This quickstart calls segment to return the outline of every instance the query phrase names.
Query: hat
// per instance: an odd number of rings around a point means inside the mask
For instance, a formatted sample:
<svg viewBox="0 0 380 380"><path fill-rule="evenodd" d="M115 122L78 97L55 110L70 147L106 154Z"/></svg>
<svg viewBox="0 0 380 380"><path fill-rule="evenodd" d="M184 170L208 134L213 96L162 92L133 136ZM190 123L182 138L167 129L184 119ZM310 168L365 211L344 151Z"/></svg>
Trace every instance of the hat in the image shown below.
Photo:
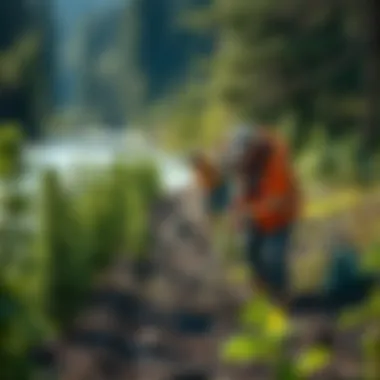
<svg viewBox="0 0 380 380"><path fill-rule="evenodd" d="M237 162L241 159L250 147L251 147L255 140L259 138L259 131L257 125L252 125L240 124L233 130L229 140L225 154L225 164L229 166L235 166Z"/></svg>

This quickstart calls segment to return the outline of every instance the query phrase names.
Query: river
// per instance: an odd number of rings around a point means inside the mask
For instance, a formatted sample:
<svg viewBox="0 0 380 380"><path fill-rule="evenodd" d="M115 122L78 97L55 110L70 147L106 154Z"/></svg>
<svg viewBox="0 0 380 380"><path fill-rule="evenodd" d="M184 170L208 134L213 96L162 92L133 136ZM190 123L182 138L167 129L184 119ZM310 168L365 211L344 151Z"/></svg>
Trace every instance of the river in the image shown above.
<svg viewBox="0 0 380 380"><path fill-rule="evenodd" d="M106 133L99 135L79 136L51 139L47 139L36 144L24 147L24 160L26 167L24 181L30 186L36 183L39 174L48 168L56 170L67 184L75 183L76 177L82 169L99 170L111 165L118 158L123 160L127 163L136 160L142 160L151 159L156 163L165 189L170 192L176 192L188 186L192 180L192 175L191 171L183 158L171 155L160 149L141 132Z"/></svg>

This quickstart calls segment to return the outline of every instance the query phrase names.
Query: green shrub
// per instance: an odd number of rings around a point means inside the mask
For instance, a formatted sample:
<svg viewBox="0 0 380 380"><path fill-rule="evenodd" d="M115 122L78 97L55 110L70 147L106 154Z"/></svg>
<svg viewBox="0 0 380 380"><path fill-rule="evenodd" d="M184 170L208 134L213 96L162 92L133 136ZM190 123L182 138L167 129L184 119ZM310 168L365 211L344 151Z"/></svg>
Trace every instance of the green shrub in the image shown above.
<svg viewBox="0 0 380 380"><path fill-rule="evenodd" d="M19 127L15 124L10 123L5 125L0 125L0 178L7 179L16 176L20 173L21 167L21 157L22 139L22 135Z"/></svg>
<svg viewBox="0 0 380 380"><path fill-rule="evenodd" d="M27 358L27 349L33 344L54 336L64 330L80 309L96 274L103 270L122 251L138 256L147 252L149 237L148 219L151 206L161 193L161 186L156 168L152 163L143 162L128 165L117 163L109 170L94 178L78 192L65 191L57 173L49 170L43 174L40 194L36 203L37 211L36 216L38 228L32 239L25 240L24 251L19 260L15 260L15 243L22 235L16 230L17 239L10 240L8 246L2 245L2 256L9 258L12 265L2 266L0 270L0 282L9 285L0 288L0 345L1 379L26 379L30 374L30 364ZM22 214L29 206L29 200L16 197L2 199L10 215ZM17 313L8 305L18 305ZM5 235L1 238L3 244Z"/></svg>

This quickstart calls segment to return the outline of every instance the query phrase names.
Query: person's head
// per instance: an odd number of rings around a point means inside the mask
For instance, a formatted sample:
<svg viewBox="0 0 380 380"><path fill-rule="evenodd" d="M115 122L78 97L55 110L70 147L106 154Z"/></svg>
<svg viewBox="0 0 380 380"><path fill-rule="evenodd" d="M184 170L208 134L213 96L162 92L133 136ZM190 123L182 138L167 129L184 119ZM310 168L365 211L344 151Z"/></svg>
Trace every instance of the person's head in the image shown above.
<svg viewBox="0 0 380 380"><path fill-rule="evenodd" d="M233 129L231 134L228 139L224 156L224 165L232 172L236 172L243 162L251 152L265 140L265 135L262 128L260 126L252 124L241 124Z"/></svg>

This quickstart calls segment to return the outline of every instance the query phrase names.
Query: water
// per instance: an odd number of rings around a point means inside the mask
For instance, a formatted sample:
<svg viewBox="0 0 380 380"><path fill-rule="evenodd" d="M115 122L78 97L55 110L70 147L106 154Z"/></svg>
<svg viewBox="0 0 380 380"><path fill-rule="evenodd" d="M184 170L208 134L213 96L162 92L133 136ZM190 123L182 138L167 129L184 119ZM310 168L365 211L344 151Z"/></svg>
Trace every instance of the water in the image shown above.
<svg viewBox="0 0 380 380"><path fill-rule="evenodd" d="M169 192L177 192L188 186L192 181L192 174L190 169L182 159L168 154L158 148L151 142L145 138L143 134L133 132L128 134L122 133L72 137L47 140L35 145L26 147L24 151L24 160L27 166L26 173L22 180L28 188L35 186L39 176L45 169L55 169L67 185L75 184L79 173L83 168L95 171L107 168L113 164L117 158L130 162L134 160L153 160L157 165L165 190Z"/></svg>

